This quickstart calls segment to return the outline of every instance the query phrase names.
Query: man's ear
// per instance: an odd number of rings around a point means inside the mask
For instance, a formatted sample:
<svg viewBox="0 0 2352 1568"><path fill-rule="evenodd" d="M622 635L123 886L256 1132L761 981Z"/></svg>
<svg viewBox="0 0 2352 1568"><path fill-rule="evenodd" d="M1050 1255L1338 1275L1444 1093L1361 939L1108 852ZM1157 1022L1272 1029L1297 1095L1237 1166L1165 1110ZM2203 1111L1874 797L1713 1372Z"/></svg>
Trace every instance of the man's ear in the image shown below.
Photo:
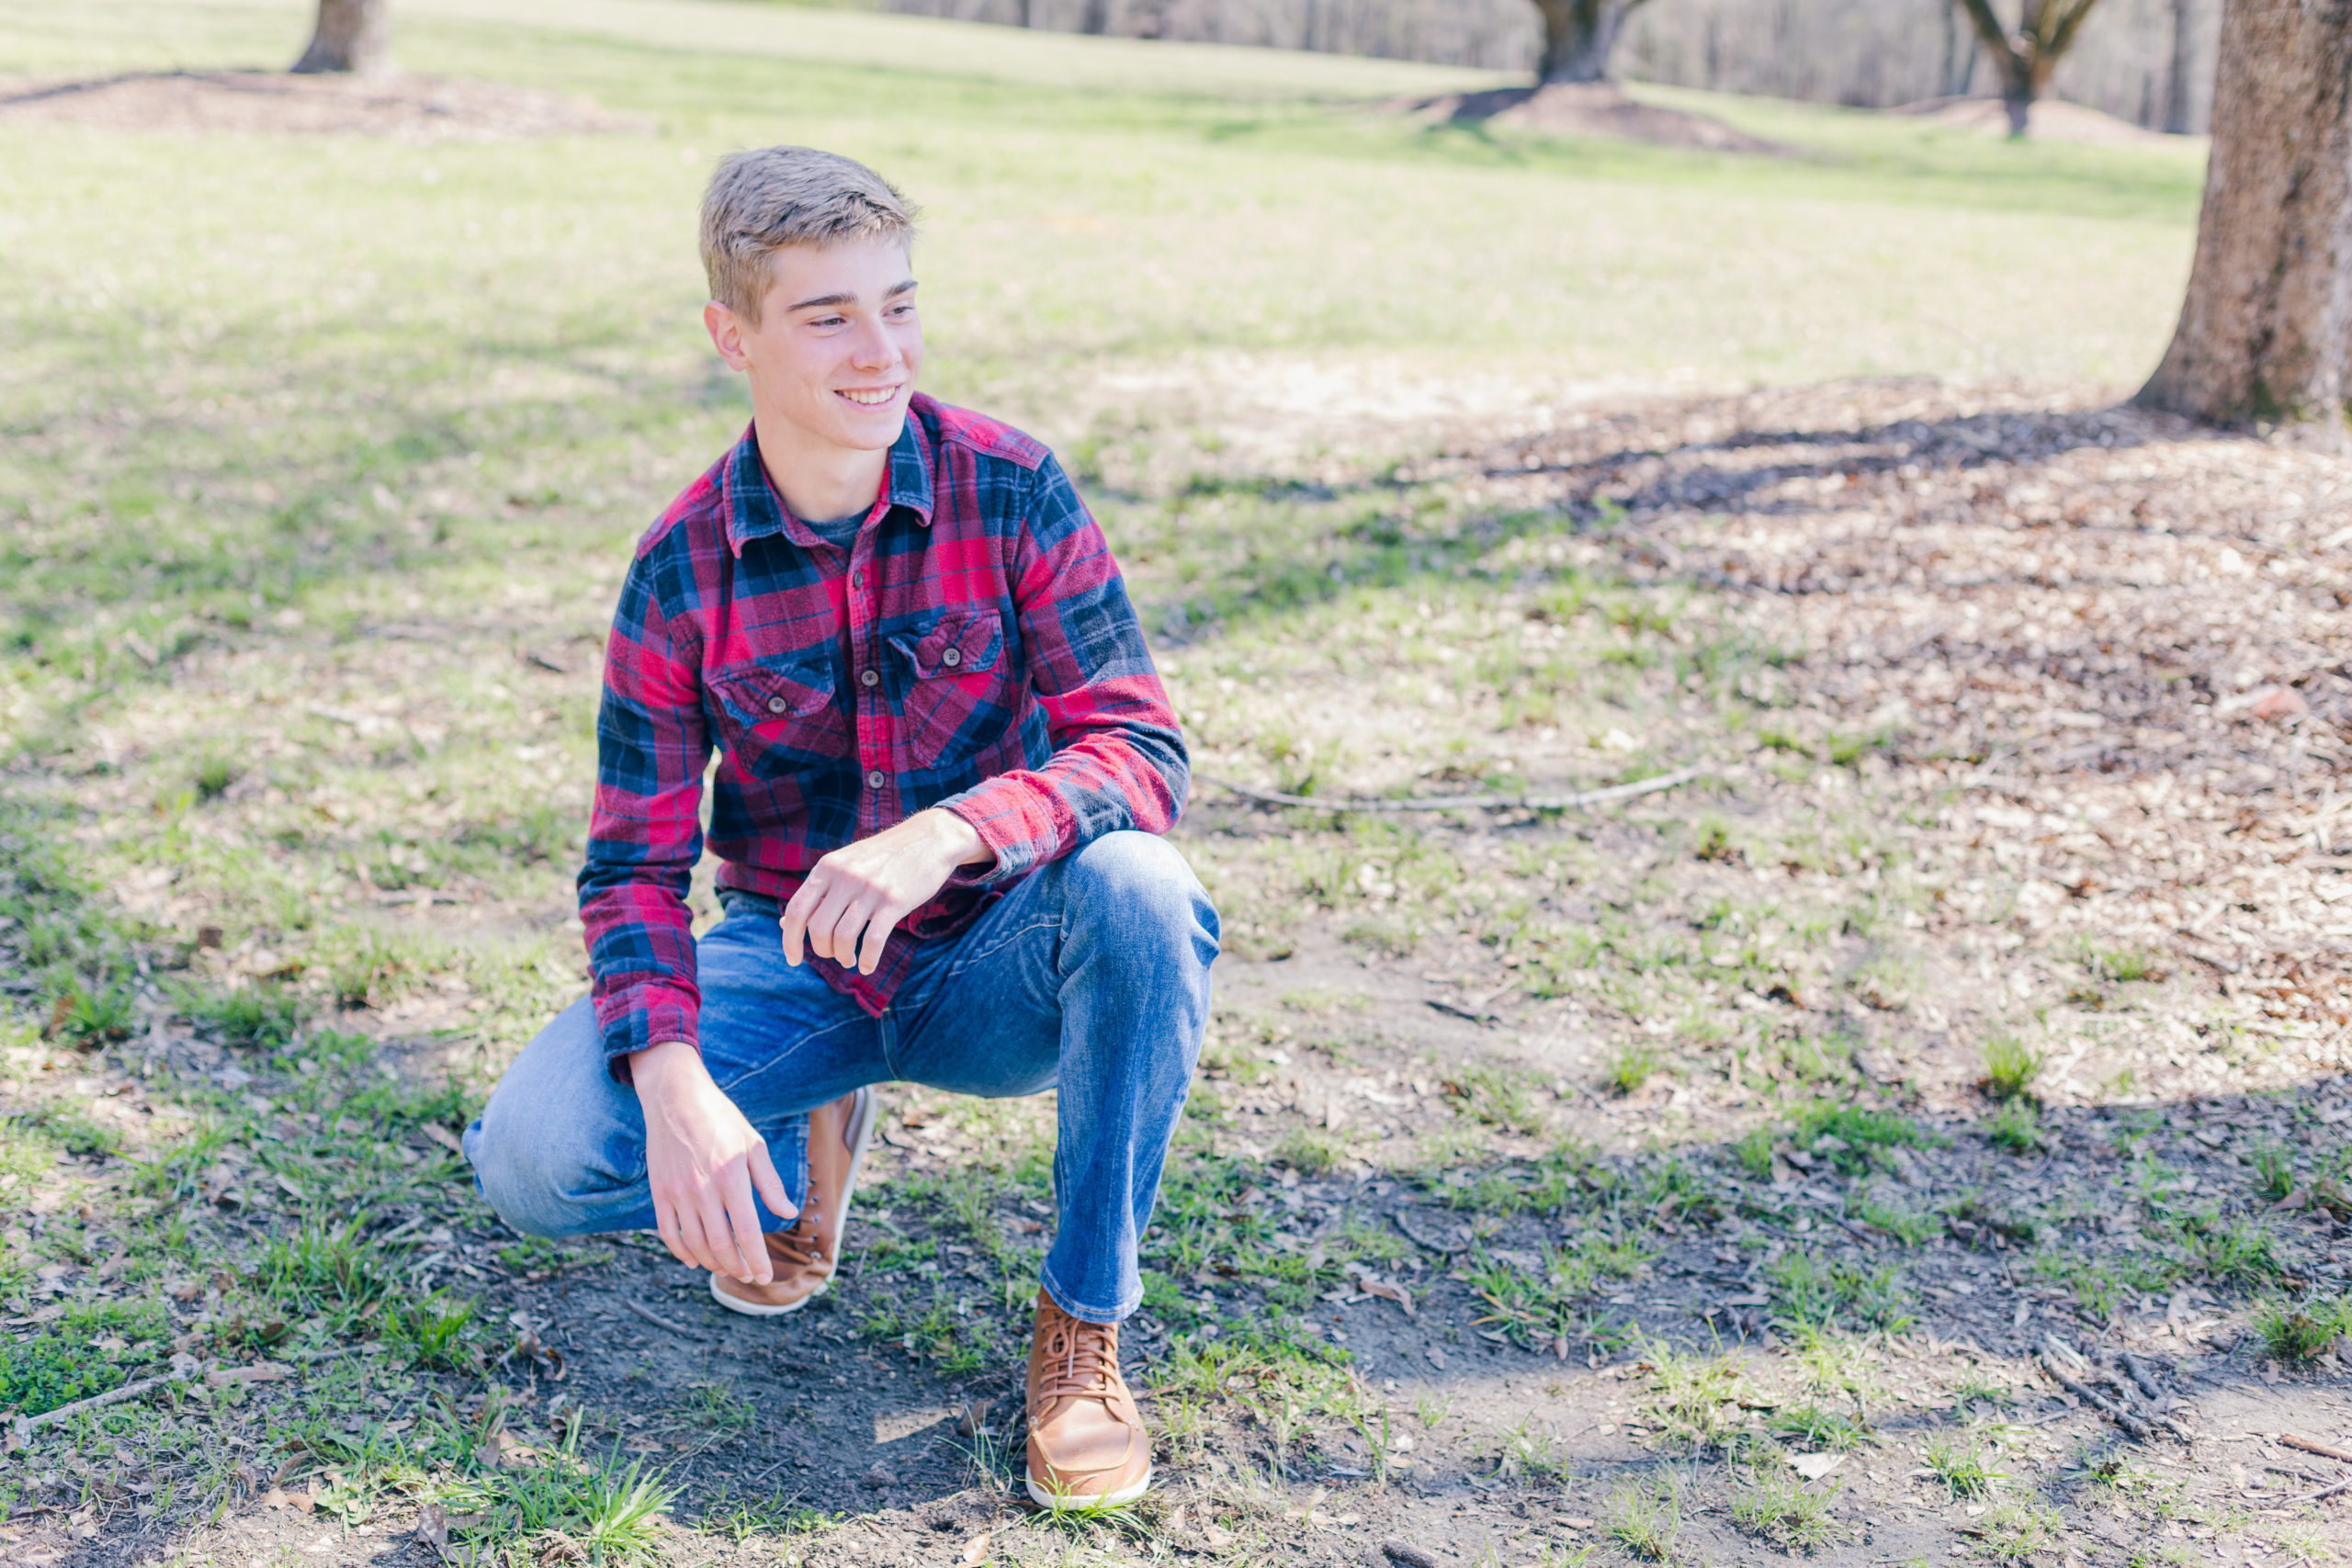
<svg viewBox="0 0 2352 1568"><path fill-rule="evenodd" d="M749 369L750 358L743 342L747 328L735 310L722 302L712 300L706 304L703 313L705 324L718 352L729 368L740 372Z"/></svg>

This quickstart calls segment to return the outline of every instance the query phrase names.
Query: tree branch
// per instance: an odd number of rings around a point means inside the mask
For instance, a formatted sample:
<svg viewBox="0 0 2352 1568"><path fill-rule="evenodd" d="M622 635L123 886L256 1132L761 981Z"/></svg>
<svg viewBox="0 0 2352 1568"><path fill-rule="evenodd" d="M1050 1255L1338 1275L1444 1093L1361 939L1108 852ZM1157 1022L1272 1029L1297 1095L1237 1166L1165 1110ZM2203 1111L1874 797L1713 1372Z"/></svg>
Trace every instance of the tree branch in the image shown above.
<svg viewBox="0 0 2352 1568"><path fill-rule="evenodd" d="M2019 74L2023 64L1988 0L1955 0L1968 18L1984 48L1994 56L1996 69L2006 83Z"/></svg>

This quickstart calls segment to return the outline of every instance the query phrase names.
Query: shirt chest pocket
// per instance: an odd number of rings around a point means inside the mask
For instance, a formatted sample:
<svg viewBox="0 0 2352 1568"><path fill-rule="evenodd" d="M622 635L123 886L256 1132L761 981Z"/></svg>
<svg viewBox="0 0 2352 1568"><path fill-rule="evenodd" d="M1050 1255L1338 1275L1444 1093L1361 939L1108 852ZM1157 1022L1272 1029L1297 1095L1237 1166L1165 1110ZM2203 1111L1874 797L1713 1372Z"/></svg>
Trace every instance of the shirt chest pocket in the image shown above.
<svg viewBox="0 0 2352 1568"><path fill-rule="evenodd" d="M835 679L831 660L821 649L797 655L730 666L707 675L705 682L715 704L723 742L745 773L771 779L840 761L849 750L849 728L834 702Z"/></svg>
<svg viewBox="0 0 2352 1568"><path fill-rule="evenodd" d="M1002 620L994 609L947 613L928 627L895 633L889 638L904 694L900 705L900 733L913 761L930 768L967 755L999 736L1016 713L1018 694L1010 682Z"/></svg>

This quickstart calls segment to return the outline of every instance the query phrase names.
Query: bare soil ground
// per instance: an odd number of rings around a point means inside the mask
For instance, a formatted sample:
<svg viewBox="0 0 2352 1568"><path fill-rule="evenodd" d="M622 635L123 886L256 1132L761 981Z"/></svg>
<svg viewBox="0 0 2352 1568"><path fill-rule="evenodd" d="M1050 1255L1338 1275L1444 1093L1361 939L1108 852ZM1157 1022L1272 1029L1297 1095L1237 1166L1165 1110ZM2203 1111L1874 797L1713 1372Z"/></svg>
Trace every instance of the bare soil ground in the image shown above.
<svg viewBox="0 0 2352 1568"><path fill-rule="evenodd" d="M1704 115L1637 102L1611 84L1550 84L1532 88L1495 89L1400 101L1385 107L1423 119L1469 124L1490 121L1557 133L1601 137L1706 150L1765 153L1786 150Z"/></svg>
<svg viewBox="0 0 2352 1568"><path fill-rule="evenodd" d="M2342 816L2352 461L2288 443L2205 433L2082 395L1901 382L1564 411L1540 434L1443 452L1348 480L1375 497L1452 497L1395 538L1343 529L1313 547L1311 575L1340 583L1417 551L1402 629L1330 620L1253 632L1243 613L1167 658L1204 771L1331 794L1556 790L1643 763L1701 766L1695 785L1586 818L1501 809L1377 826L1339 811L1267 812L1203 786L1182 834L1227 914L1217 1023L1148 1253L1152 1290L1125 1347L1162 1435L1158 1490L1135 1510L1056 1523L1017 1501L1018 1335L1052 1212L1039 1163L1049 1104L978 1105L899 1089L841 1288L782 1325L733 1319L643 1237L552 1247L499 1234L447 1148L461 1102L355 1098L392 1059L435 1062L432 1004L342 1016L381 1045L223 1044L226 1026L160 998L131 1039L89 1054L27 1046L6 1091L20 1124L114 1128L24 1178L34 1237L52 1249L9 1327L24 1346L130 1305L164 1314L96 1353L184 1382L25 1442L2 1554L27 1563L265 1562L571 1562L594 1543L517 1502L591 1461L662 1466L676 1488L657 1554L673 1562L1524 1563L1643 1561L2319 1562L2352 1542L2344 1483L2352 1423L2336 1344L2352 1260L2352 1086L2346 1085L2352 839ZM418 1329L292 1295L275 1254L305 1205L366 1179L365 1237L409 1290L474 1295L473 1362L435 1368ZM484 1455L507 1482L472 1515L415 1501ZM125 1283L132 1238L174 1224L195 1240ZM199 1157L163 1156L199 1103L221 1133Z"/></svg>
<svg viewBox="0 0 2352 1568"><path fill-rule="evenodd" d="M412 141L500 139L573 134L642 133L650 128L640 117L613 114L583 99L495 83L397 73L379 76L297 75L282 72L174 71L72 80L0 79L0 120L48 122L163 133L360 134Z"/></svg>
<svg viewBox="0 0 2352 1568"><path fill-rule="evenodd" d="M2149 146L2200 142L2205 139L2170 136L2083 105L2051 98L2036 104L2030 114L2030 135L2038 140L2109 146ZM1891 112L1984 135L2008 136L2009 130L2005 107L1998 98L1944 97L1900 107Z"/></svg>

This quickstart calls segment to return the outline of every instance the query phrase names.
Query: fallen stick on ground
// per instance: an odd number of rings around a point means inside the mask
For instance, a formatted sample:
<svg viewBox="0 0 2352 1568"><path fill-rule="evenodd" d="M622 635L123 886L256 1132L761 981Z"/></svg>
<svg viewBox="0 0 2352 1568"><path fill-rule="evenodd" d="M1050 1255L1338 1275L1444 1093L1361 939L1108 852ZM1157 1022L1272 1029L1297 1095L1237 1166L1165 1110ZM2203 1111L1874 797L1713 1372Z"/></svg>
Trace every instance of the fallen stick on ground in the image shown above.
<svg viewBox="0 0 2352 1568"><path fill-rule="evenodd" d="M134 1399L178 1380L175 1376L166 1375L127 1384L108 1392L67 1404L32 1416L17 1416L14 1424L16 1434L20 1439L38 1428L67 1419L80 1413Z"/></svg>
<svg viewBox="0 0 2352 1568"><path fill-rule="evenodd" d="M2277 1439L2281 1445L2344 1463L2352 1464L2352 1453L2291 1432L2281 1432Z"/></svg>
<svg viewBox="0 0 2352 1568"><path fill-rule="evenodd" d="M1697 768L1683 768L1650 778L1564 796L1446 796L1396 799L1306 796L1238 784L1205 774L1193 775L1201 781L1258 803L1342 812L1401 812L1478 809L1568 810L1630 798L1675 787L1697 777Z"/></svg>
<svg viewBox="0 0 2352 1568"><path fill-rule="evenodd" d="M2118 1359L2132 1380L2153 1403L2163 1397L2159 1387L2141 1359L2128 1352L2118 1352Z"/></svg>
<svg viewBox="0 0 2352 1568"><path fill-rule="evenodd" d="M621 1303L625 1308L650 1324L687 1338L699 1339L705 1337L695 1331L663 1317L632 1300L623 1299Z"/></svg>
<svg viewBox="0 0 2352 1568"><path fill-rule="evenodd" d="M2290 1506L2331 1497L2352 1490L2352 1480L2347 1480L2311 1492L2284 1499L2277 1506Z"/></svg>
<svg viewBox="0 0 2352 1568"><path fill-rule="evenodd" d="M2147 1422L2083 1382L2060 1371L2051 1355L2045 1354L2038 1358L2041 1370L2063 1388L2112 1420L2138 1440L2148 1441L2154 1435L2154 1427Z"/></svg>

